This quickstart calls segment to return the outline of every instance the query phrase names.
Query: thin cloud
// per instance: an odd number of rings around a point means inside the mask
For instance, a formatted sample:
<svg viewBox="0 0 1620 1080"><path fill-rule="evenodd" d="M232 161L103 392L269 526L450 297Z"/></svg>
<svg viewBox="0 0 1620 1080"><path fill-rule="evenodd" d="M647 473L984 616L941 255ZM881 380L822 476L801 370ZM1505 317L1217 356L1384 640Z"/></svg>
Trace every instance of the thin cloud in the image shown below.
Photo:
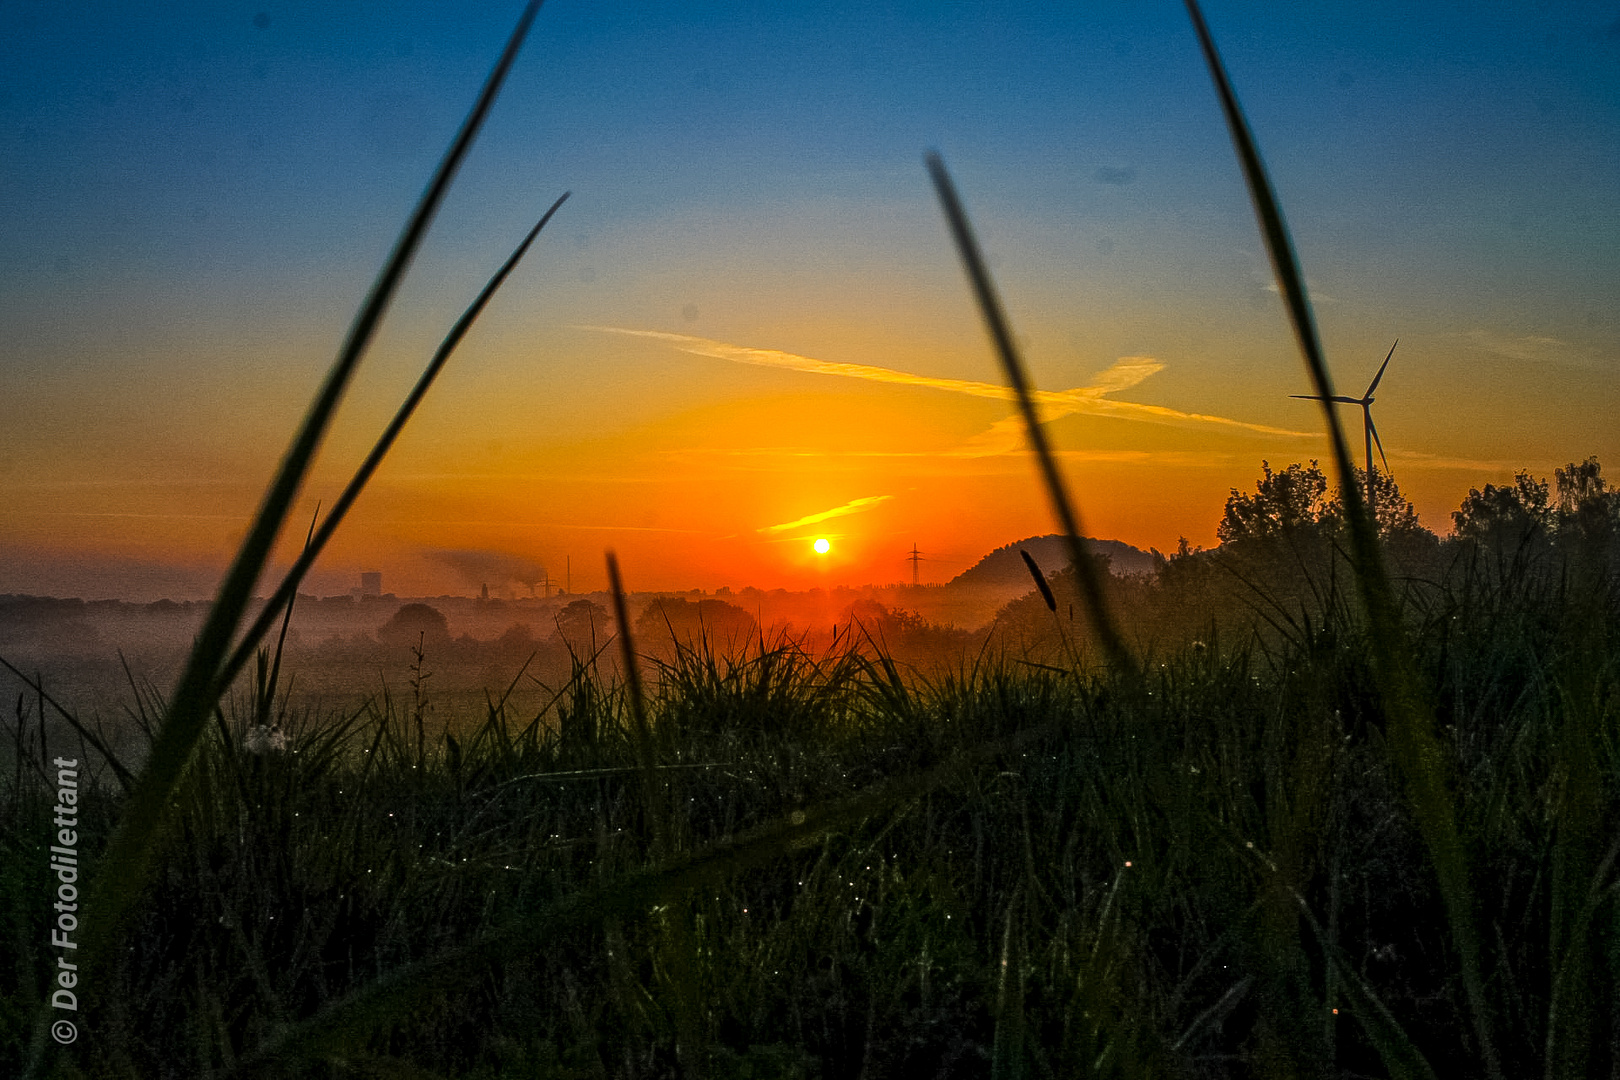
<svg viewBox="0 0 1620 1080"><path fill-rule="evenodd" d="M713 535L706 530L649 526L612 525L588 524L553 521L475 520L453 520L413 518L400 520L372 519L369 523L373 525L432 525L444 527L483 527L537 529L563 529L612 532L651 532L696 535Z"/></svg>
<svg viewBox="0 0 1620 1080"><path fill-rule="evenodd" d="M1313 434L1151 405L1108 399L1107 395L1131 388L1164 368L1163 364L1150 356L1123 357L1095 377L1090 385L1057 391L1036 390L1032 395L1043 423L1072 414L1100 415L1169 425L1206 424L1272 436L1309 437ZM588 325L576 329L663 341L684 352L739 363L898 385L916 386L1002 401L1015 400L1011 390L1001 384L926 376L869 365L819 360L777 350L756 349L677 333ZM1000 421L950 454L969 457L989 456L1014 452L1022 447L1021 420L1016 416Z"/></svg>
<svg viewBox="0 0 1620 1080"><path fill-rule="evenodd" d="M1338 303L1338 298L1326 294L1317 289L1315 285L1306 279L1306 289L1311 302ZM1275 295L1281 296L1280 288L1275 279L1268 276L1261 285L1264 290Z"/></svg>
<svg viewBox="0 0 1620 1080"><path fill-rule="evenodd" d="M201 487L248 487L247 483L241 479L223 478L195 478L163 476L148 478L90 479L72 479L25 481L10 486L20 490L89 489L104 488Z"/></svg>
<svg viewBox="0 0 1620 1080"><path fill-rule="evenodd" d="M1583 368L1595 368L1594 358L1570 343L1555 337L1543 335L1513 335L1485 329L1474 329L1461 336L1473 347L1503 358L1536 363L1562 363Z"/></svg>
<svg viewBox="0 0 1620 1080"><path fill-rule="evenodd" d="M1429 454L1415 451L1391 450L1389 456L1393 462L1406 464L1415 469L1451 470L1481 472L1516 470L1524 467L1523 462L1500 459L1479 459Z"/></svg>
<svg viewBox="0 0 1620 1080"><path fill-rule="evenodd" d="M1442 339L1463 350L1461 358L1466 360L1515 361L1526 364L1553 365L1586 373L1612 371L1620 359L1607 345L1597 347L1548 335L1514 334L1487 328L1475 328L1439 335Z"/></svg>
<svg viewBox="0 0 1620 1080"><path fill-rule="evenodd" d="M745 364L819 374L839 376L892 384L920 386L998 400L1012 400L1011 391L999 384L924 376L868 365L818 360L781 351L741 346L675 333L590 325L584 325L575 329L660 340L673 345L680 351Z"/></svg>
<svg viewBox="0 0 1620 1080"><path fill-rule="evenodd" d="M786 531L840 517L862 512L878 504L894 498L893 494L858 498L834 508L802 517L793 521L765 527L757 530L762 533L773 533Z"/></svg>
<svg viewBox="0 0 1620 1080"><path fill-rule="evenodd" d="M730 467L741 470L778 472L781 458L853 459L896 459L936 461L943 456L971 457L984 456L951 451L824 450L810 447L786 446L757 446L733 448L695 448L663 451L664 456L676 461L722 459L759 460L760 464L751 468L740 464ZM1197 466L1250 461L1248 453L1224 452L1205 450L1124 450L1069 449L1053 451L1057 457L1078 462L1155 465ZM1391 451L1392 460L1399 455Z"/></svg>
<svg viewBox="0 0 1620 1080"><path fill-rule="evenodd" d="M79 511L36 511L34 515L45 517L142 519L165 520L204 520L247 521L252 519L249 514L155 513Z"/></svg>

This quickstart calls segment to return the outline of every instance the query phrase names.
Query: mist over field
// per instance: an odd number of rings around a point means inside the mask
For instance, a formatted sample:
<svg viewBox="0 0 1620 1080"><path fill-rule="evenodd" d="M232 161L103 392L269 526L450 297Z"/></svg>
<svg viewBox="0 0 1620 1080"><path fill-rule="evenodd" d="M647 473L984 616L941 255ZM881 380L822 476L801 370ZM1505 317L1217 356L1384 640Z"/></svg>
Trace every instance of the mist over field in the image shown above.
<svg viewBox="0 0 1620 1080"><path fill-rule="evenodd" d="M485 710L484 692L511 688L514 708L540 710L567 680L574 656L590 658L605 649L604 666L618 668L611 597L606 593L534 595L489 571L501 569L490 557L461 561L497 583L495 595L408 597L363 594L359 588L326 597L299 594L283 647L295 701L348 707L405 682L418 646L425 655L443 720L457 724L479 721ZM814 653L828 650L842 636L867 637L910 665L933 672L962 663L966 653L1002 644L994 631L999 611L1034 588L1018 552L1025 549L1054 572L1063 565L1061 537L1031 537L991 553L946 585L845 587L803 592L726 587L714 592L630 593L636 647L647 656L668 661L679 646L706 645L721 654L739 655L763 641L795 641ZM0 657L43 679L61 701L112 718L131 695L130 680L168 692L210 607L206 602L162 600L147 602L0 595ZM1101 545L1122 574L1152 574L1155 555L1115 543ZM8 698L25 687L12 673L0 670L0 688Z"/></svg>

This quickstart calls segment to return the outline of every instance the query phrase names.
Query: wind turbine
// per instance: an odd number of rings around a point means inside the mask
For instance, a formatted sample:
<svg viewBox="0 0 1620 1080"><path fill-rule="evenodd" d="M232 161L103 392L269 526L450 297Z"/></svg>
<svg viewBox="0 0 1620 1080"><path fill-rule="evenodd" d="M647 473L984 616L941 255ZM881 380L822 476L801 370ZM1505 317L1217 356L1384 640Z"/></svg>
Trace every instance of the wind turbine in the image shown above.
<svg viewBox="0 0 1620 1080"><path fill-rule="evenodd" d="M1375 400L1373 395L1398 344L1398 338L1362 398L1335 396L1325 398L1315 395L1289 395L1294 398L1352 404L1361 406L1364 414L1364 431L1366 446L1367 492L1369 511L1375 512L1375 491L1373 471L1372 449L1375 442L1388 474L1389 469L1387 460L1369 409Z"/></svg>

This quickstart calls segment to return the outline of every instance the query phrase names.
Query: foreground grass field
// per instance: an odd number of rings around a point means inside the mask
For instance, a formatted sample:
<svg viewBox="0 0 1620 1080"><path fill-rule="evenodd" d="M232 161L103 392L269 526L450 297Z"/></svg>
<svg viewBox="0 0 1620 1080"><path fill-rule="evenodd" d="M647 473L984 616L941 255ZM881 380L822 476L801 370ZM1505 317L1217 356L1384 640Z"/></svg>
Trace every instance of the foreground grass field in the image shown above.
<svg viewBox="0 0 1620 1080"><path fill-rule="evenodd" d="M180 790L173 830L108 969L71 1075L816 1076L1215 1076L1484 1074L1445 908L1388 747L1363 624L1331 602L1298 607L1297 631L1222 632L1154 659L1139 683L1081 664L1062 672L997 655L933 683L905 677L868 642L815 657L784 641L728 658L693 649L648 675L649 738L638 740L627 693L602 658L584 660L547 715L515 718L498 702L470 737L423 728L420 699L373 700L350 715L289 716L283 750L264 738L261 695L242 694L213 724ZM1620 731L1614 584L1578 593L1570 532L1561 547L1534 533L1507 554L1481 541L1451 545L1444 575L1407 597L1417 670L1439 720L1485 940L1488 1022L1507 1075L1612 1075L1620 1061L1620 905L1615 904ZM37 714L23 701L12 716L14 757L5 784L5 1071L15 1071L49 979L49 894L37 884L50 836L55 772L40 761ZM88 851L99 849L122 796L93 749L72 744L102 780L80 813ZM1231 553L1174 559L1153 588L1187 597L1193 564ZM410 976L375 1009L347 1000L402 971Z"/></svg>

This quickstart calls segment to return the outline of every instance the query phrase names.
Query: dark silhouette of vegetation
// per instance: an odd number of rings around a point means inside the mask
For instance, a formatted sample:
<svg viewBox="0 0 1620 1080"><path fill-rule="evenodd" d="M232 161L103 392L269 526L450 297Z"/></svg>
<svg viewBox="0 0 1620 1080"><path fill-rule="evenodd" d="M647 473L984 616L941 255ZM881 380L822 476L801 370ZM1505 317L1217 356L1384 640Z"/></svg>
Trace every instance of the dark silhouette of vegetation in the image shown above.
<svg viewBox="0 0 1620 1080"><path fill-rule="evenodd" d="M1263 475L1253 496L1243 495L1233 488L1217 531L1217 537L1223 544L1291 537L1314 531L1330 513L1326 497L1328 482L1316 461L1306 466L1294 464L1274 474L1268 462L1262 463Z"/></svg>
<svg viewBox="0 0 1620 1080"><path fill-rule="evenodd" d="M605 608L591 600L582 598L570 602L556 616L556 637L571 652L577 655L590 656L607 643L611 634L612 620Z"/></svg>
<svg viewBox="0 0 1620 1080"><path fill-rule="evenodd" d="M378 639L385 645L397 648L407 648L419 644L438 650L450 642L449 624L446 617L436 609L424 603L409 603L401 606L377 632Z"/></svg>
<svg viewBox="0 0 1620 1080"><path fill-rule="evenodd" d="M634 626L635 639L645 651L666 655L677 646L692 647L710 643L721 653L739 652L760 630L754 617L740 607L719 599L702 599L693 601L678 597L657 598L644 607Z"/></svg>

